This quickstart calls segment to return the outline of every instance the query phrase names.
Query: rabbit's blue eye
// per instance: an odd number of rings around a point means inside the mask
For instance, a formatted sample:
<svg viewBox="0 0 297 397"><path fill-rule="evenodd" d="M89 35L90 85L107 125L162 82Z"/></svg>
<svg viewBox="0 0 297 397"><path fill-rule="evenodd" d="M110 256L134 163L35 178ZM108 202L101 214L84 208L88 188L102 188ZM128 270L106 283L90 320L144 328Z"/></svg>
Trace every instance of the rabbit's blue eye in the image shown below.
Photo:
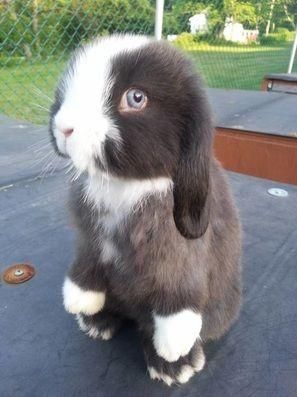
<svg viewBox="0 0 297 397"><path fill-rule="evenodd" d="M146 107L148 100L146 95L142 90L134 88L131 88L124 92L124 93L121 98L118 110L123 114L126 113L131 113L135 112L140 111Z"/></svg>
<svg viewBox="0 0 297 397"><path fill-rule="evenodd" d="M145 94L140 90L136 89L131 89L126 92L126 96L127 102L128 107L138 110L142 109L145 104L147 99Z"/></svg>

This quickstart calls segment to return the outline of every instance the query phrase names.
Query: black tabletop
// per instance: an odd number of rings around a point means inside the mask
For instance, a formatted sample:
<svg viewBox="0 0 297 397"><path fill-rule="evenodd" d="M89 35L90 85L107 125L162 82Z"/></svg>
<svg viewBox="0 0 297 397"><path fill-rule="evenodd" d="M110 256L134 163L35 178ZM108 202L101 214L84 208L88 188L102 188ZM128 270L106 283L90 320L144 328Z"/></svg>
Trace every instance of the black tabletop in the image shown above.
<svg viewBox="0 0 297 397"><path fill-rule="evenodd" d="M268 73L270 74L266 74L265 77L267 79L279 80L291 82L297 82L297 73Z"/></svg>
<svg viewBox="0 0 297 397"><path fill-rule="evenodd" d="M297 95L284 93L257 91L231 90L213 89L208 89L208 95L212 106L214 110L215 121L215 125L219 127L234 129L241 131L252 131L267 134L291 137L297 137Z"/></svg>

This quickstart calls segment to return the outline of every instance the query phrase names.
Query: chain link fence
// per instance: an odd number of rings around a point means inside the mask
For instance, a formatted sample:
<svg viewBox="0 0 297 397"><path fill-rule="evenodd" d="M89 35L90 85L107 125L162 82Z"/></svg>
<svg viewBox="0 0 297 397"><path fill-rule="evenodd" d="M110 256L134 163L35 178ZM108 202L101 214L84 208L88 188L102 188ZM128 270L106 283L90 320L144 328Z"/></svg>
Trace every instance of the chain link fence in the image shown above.
<svg viewBox="0 0 297 397"><path fill-rule="evenodd" d="M79 44L95 36L121 32L129 32L150 35L154 35L155 1L149 0L0 0L0 112L17 119L26 120L39 124L46 123L48 119L48 110L57 80L72 50ZM286 72L289 60L296 23L297 4L295 0L238 1L234 0L165 0L163 23L163 37L171 41L188 53L203 76L207 85L215 88L259 89L261 80L266 73L277 72ZM296 64L292 71L297 71Z"/></svg>

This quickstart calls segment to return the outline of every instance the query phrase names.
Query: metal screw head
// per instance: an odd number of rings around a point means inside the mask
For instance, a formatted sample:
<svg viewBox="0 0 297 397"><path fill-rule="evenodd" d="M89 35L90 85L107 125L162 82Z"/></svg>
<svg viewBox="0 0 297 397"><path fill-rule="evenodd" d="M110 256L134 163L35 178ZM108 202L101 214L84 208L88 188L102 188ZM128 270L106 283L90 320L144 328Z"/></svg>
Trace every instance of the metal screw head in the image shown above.
<svg viewBox="0 0 297 397"><path fill-rule="evenodd" d="M17 269L14 273L15 276L19 277L23 275L24 273L25 272L21 269Z"/></svg>
<svg viewBox="0 0 297 397"><path fill-rule="evenodd" d="M6 269L3 273L3 279L6 283L13 284L19 284L29 280L30 279L35 275L35 270L33 266L31 264L27 263L18 263L13 265Z"/></svg>
<svg viewBox="0 0 297 397"><path fill-rule="evenodd" d="M269 190L268 188L268 193L273 196L280 197L286 197L288 196L288 192L286 190L279 188L270 188Z"/></svg>

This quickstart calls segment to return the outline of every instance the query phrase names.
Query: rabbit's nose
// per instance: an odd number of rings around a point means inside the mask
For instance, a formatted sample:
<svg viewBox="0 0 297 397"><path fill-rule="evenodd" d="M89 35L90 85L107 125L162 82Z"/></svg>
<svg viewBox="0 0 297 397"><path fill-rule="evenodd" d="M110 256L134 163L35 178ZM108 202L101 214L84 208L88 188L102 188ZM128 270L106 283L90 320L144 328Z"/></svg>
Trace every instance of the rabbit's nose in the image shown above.
<svg viewBox="0 0 297 397"><path fill-rule="evenodd" d="M62 128L62 133L64 134L66 138L70 136L73 132L75 130L72 128L64 128L63 130Z"/></svg>

